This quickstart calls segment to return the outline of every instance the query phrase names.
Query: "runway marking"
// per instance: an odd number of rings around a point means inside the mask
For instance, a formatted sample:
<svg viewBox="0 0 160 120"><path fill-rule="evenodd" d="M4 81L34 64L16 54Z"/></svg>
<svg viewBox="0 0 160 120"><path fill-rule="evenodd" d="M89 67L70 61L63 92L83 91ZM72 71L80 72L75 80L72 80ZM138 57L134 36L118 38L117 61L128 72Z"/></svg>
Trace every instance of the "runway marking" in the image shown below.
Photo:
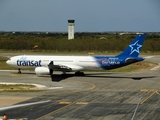
<svg viewBox="0 0 160 120"><path fill-rule="evenodd" d="M145 56L147 57L143 57L146 58L152 58L156 56Z"/></svg>
<svg viewBox="0 0 160 120"><path fill-rule="evenodd" d="M32 83L34 84L30 83L12 83L4 82L0 82L0 84L11 85L31 85L35 86L37 90L39 89L40 90L53 89L60 89L64 87L48 87L45 85L40 84L36 84Z"/></svg>
<svg viewBox="0 0 160 120"><path fill-rule="evenodd" d="M89 103L87 102L77 102L74 104L81 104L85 105Z"/></svg>
<svg viewBox="0 0 160 120"><path fill-rule="evenodd" d="M158 66L153 67L155 68L149 69L152 70L156 70L160 68L160 64L158 64Z"/></svg>
<svg viewBox="0 0 160 120"><path fill-rule="evenodd" d="M9 71L14 72L18 70L16 70L0 70L2 72L7 72Z"/></svg>
<svg viewBox="0 0 160 120"><path fill-rule="evenodd" d="M87 89L75 91L75 92L79 92L88 90L92 90L96 88L96 87L93 83L89 82L84 82L80 81L83 83L90 84L92 86Z"/></svg>
<svg viewBox="0 0 160 120"><path fill-rule="evenodd" d="M63 109L64 109L69 106L73 104L72 102L71 104L69 104L65 106L51 112L36 119L37 120L39 120L45 117L55 113Z"/></svg>
<svg viewBox="0 0 160 120"><path fill-rule="evenodd" d="M21 76L21 74L13 74L10 76Z"/></svg>
<svg viewBox="0 0 160 120"><path fill-rule="evenodd" d="M64 87L62 87L50 87L47 89L60 89Z"/></svg>
<svg viewBox="0 0 160 120"><path fill-rule="evenodd" d="M160 94L157 90L156 93L156 94L160 95Z"/></svg>
<svg viewBox="0 0 160 120"><path fill-rule="evenodd" d="M142 101L140 104L143 104L145 102L154 95L157 91L154 91L153 93L143 100Z"/></svg>
<svg viewBox="0 0 160 120"><path fill-rule="evenodd" d="M81 83L85 83L90 85L92 87L88 87L85 89L77 90L71 92L73 93L80 92L92 90L96 88L96 84L95 86L94 84L90 82L86 82L80 81ZM68 94L70 93L61 92L61 94ZM70 80L73 81L75 80Z"/></svg>
<svg viewBox="0 0 160 120"><path fill-rule="evenodd" d="M150 90L146 89L141 89L140 92L148 92Z"/></svg>
<svg viewBox="0 0 160 120"><path fill-rule="evenodd" d="M74 104L78 104L78 105L82 104L85 105L90 103L88 102L59 102L59 104L72 104L70 103Z"/></svg>
<svg viewBox="0 0 160 120"><path fill-rule="evenodd" d="M71 104L73 102L59 102L59 104Z"/></svg>
<svg viewBox="0 0 160 120"><path fill-rule="evenodd" d="M91 84L92 87L87 90L92 90L96 88L96 86L92 83L88 82L84 82L90 84Z"/></svg>
<svg viewBox="0 0 160 120"><path fill-rule="evenodd" d="M154 92L158 89L141 89L140 92Z"/></svg>
<svg viewBox="0 0 160 120"><path fill-rule="evenodd" d="M69 106L75 104L81 105L85 105L89 103L87 102L59 102L59 104L68 104L65 106L60 108L49 113L36 119L37 120L39 120L45 117L55 113L63 109L64 109Z"/></svg>
<svg viewBox="0 0 160 120"><path fill-rule="evenodd" d="M133 115L131 120L134 120L137 110L139 106L140 102L142 98L141 96L136 107Z"/></svg>

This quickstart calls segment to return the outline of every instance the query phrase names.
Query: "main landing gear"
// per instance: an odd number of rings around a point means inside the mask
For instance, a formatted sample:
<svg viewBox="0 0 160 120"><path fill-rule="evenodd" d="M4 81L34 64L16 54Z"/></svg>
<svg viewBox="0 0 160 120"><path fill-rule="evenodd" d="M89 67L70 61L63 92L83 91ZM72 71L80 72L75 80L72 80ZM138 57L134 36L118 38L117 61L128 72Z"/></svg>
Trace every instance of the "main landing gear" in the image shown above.
<svg viewBox="0 0 160 120"><path fill-rule="evenodd" d="M21 74L21 70L22 69L18 68L18 74Z"/></svg>
<svg viewBox="0 0 160 120"><path fill-rule="evenodd" d="M75 76L84 76L84 72L77 71L76 73L75 71Z"/></svg>
<svg viewBox="0 0 160 120"><path fill-rule="evenodd" d="M54 74L53 73L53 69L49 69L50 75Z"/></svg>

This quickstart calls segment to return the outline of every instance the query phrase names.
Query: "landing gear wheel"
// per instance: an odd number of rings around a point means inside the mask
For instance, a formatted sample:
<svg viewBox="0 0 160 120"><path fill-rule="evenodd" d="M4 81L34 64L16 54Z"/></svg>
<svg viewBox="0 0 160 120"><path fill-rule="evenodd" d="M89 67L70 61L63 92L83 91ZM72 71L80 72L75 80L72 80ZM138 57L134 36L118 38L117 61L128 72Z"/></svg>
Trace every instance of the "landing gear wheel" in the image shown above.
<svg viewBox="0 0 160 120"><path fill-rule="evenodd" d="M84 76L84 72L77 71L76 73L75 71L75 76Z"/></svg>
<svg viewBox="0 0 160 120"><path fill-rule="evenodd" d="M62 73L61 75L62 77L66 77L67 75Z"/></svg>
<svg viewBox="0 0 160 120"><path fill-rule="evenodd" d="M18 74L21 74L21 69L19 68L18 70Z"/></svg>

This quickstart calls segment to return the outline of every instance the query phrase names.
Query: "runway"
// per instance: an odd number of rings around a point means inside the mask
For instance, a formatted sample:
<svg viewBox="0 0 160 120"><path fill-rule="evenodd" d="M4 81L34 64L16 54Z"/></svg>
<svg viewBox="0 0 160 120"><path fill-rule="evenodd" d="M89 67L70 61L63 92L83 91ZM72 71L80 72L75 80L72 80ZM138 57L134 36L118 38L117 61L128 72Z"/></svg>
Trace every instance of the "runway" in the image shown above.
<svg viewBox="0 0 160 120"><path fill-rule="evenodd" d="M7 114L9 118L27 118L30 120L90 120L127 120L131 119L133 115L139 101L140 99L140 104L135 115L134 119L150 120L151 119L158 120L160 117L159 113L160 111L159 105L160 103L160 82L159 80L160 76L159 72L160 72L159 68L152 70L147 70L142 72L124 73L114 73L106 72L108 73L100 72L101 73L93 72L86 72L86 76L82 77L73 76L72 73L67 76L60 76L61 73L56 72L52 77L48 76L44 76L40 77L36 76L33 71L24 71L22 75L16 74L16 71L0 71L0 82L30 83L34 83L44 85L49 88L41 92L21 93L0 93L0 95L8 95L12 96L16 95L21 96L29 96L33 98L26 101L20 103L25 103L38 101L45 100L51 100L50 102L38 105L29 106L20 108L3 111L0 112L0 115ZM159 62L159 56L147 60Z"/></svg>

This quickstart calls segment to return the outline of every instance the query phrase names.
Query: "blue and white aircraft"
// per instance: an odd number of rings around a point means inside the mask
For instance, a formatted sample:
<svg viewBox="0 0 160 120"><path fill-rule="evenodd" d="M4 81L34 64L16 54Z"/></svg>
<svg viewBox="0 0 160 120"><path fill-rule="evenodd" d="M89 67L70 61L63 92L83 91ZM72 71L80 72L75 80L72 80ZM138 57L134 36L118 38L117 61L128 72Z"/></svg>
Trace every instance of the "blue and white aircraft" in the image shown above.
<svg viewBox="0 0 160 120"><path fill-rule="evenodd" d="M6 62L7 64L18 68L18 73L21 73L21 68L35 68L35 73L39 75L43 75L48 74L52 75L53 71L61 71L65 74L67 73L65 72L70 72L75 71L75 74L78 75L84 75L84 73L79 71L84 70L108 70L117 68L125 66L136 62L142 61L145 59L141 57L138 57L146 36L145 34L139 34L128 46L123 52L116 56L54 56L34 55L21 55L12 57Z"/></svg>

